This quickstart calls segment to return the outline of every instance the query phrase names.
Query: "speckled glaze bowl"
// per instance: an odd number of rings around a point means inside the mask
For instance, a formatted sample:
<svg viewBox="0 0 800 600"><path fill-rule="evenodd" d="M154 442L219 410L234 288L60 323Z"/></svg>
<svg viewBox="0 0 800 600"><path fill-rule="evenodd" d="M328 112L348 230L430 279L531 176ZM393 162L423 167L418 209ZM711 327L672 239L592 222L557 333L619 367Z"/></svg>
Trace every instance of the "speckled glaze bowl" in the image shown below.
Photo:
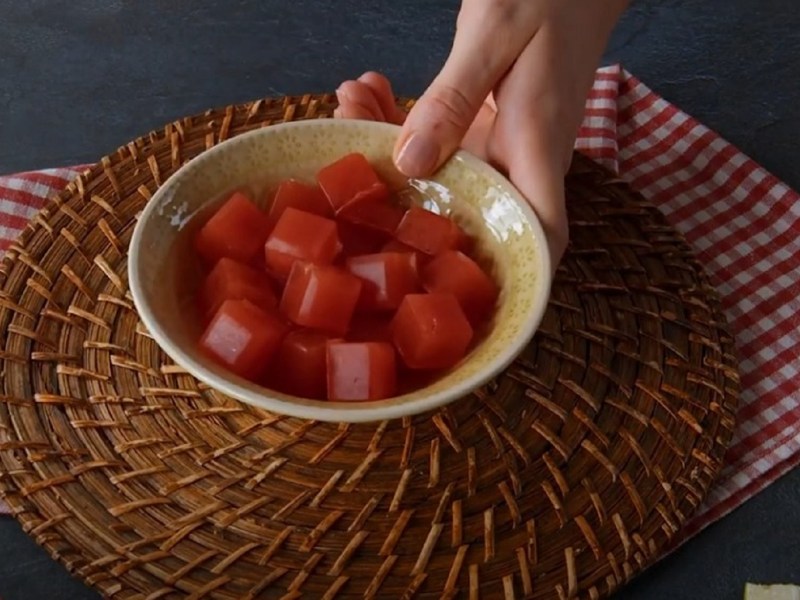
<svg viewBox="0 0 800 600"><path fill-rule="evenodd" d="M177 363L201 381L230 397L274 413L310 419L340 422L362 422L403 417L434 409L463 397L506 368L532 338L544 314L550 290L551 264L542 227L526 201L500 173L473 156L459 151L432 179L407 181L392 167L391 152L400 128L388 124L354 120L320 119L274 125L237 136L208 150L183 166L158 189L138 220L129 249L129 285L141 320L160 347ZM235 376L196 351L199 333L192 321L183 284L192 277L186 268L191 227L202 219L192 219L234 189L245 186L266 189L289 177L312 181L316 170L350 152L362 152L391 185L411 184L424 198L432 200L477 240L479 251L491 260L501 291L491 331L458 365L429 386L407 394L379 401L363 402L316 401L280 394Z"/></svg>

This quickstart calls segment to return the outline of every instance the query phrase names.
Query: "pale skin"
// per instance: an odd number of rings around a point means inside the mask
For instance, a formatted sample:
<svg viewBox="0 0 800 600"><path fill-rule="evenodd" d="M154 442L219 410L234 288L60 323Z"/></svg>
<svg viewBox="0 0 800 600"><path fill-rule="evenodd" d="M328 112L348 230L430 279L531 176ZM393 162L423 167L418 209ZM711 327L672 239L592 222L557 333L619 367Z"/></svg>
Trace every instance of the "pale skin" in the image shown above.
<svg viewBox="0 0 800 600"><path fill-rule="evenodd" d="M629 0L463 0L451 52L440 72L408 114L396 107L391 83L382 75L371 71L341 85L337 91L339 106L335 116L392 122L403 126L393 155L398 169L408 177L425 177L431 174L460 147L476 154L503 171L531 205L544 226L554 265L559 262L569 240L563 178L569 167L588 92L608 38Z"/></svg>

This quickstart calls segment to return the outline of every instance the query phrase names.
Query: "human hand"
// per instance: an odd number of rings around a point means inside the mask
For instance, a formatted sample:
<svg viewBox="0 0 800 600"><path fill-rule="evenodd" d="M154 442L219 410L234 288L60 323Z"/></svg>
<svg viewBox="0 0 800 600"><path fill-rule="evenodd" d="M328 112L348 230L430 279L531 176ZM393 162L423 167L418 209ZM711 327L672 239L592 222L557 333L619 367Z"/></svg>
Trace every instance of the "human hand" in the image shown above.
<svg viewBox="0 0 800 600"><path fill-rule="evenodd" d="M607 39L629 0L463 0L451 53L438 76L406 116L395 104L390 83L378 73L367 73L355 81L346 82L336 90L340 105L335 116L388 121L404 125L394 153L398 169L409 177L429 176L460 146L492 163L507 176L532 205L546 232L554 266L560 261L569 238L564 193L564 177L570 165L575 140L583 115L586 98Z"/></svg>

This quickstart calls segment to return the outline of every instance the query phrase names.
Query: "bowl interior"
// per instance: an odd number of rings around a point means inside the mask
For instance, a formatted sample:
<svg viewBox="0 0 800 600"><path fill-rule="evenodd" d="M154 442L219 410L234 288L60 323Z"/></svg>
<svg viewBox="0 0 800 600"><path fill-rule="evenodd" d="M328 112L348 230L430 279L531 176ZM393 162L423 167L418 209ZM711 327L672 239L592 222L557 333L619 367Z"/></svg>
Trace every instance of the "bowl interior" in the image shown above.
<svg viewBox="0 0 800 600"><path fill-rule="evenodd" d="M391 154L399 129L392 125L362 121L323 119L275 125L234 137L191 160L162 185L141 214L130 245L129 272L131 290L142 321L162 349L177 363L215 389L234 398L277 413L312 419L356 422L399 417L424 412L464 395L506 367L530 339L543 316L549 291L550 267L543 231L531 209L511 185L488 165L461 151L431 179L406 181L392 166ZM391 185L415 187L414 198L451 216L476 239L478 252L488 259L502 290L491 331L477 347L455 368L429 386L401 396L375 402L335 402L307 400L277 393L232 375L196 350L198 332L190 296L197 279L189 261L192 234L208 212L232 190L245 187L256 194L255 200L263 202L266 191L288 177L312 181L318 169L351 152L362 152Z"/></svg>

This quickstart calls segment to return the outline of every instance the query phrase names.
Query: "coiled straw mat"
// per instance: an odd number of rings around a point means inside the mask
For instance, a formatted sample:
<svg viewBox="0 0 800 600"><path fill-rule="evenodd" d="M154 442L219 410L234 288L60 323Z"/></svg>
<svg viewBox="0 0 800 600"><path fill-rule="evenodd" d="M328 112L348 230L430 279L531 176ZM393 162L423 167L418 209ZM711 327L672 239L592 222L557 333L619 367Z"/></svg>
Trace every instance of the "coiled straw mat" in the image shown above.
<svg viewBox="0 0 800 600"><path fill-rule="evenodd" d="M734 426L738 384L733 346L717 297L686 243L651 205L590 161L577 155L567 182L573 243L558 273L547 315L533 343L504 375L470 397L434 414L370 425L338 425L269 415L221 396L172 365L140 325L126 289L126 250L138 212L166 177L186 160L227 137L284 120L330 116L335 105L328 95L264 100L185 118L117 150L71 184L38 215L3 259L1 272L2 394L0 401L0 492L28 533L74 573L109 598L550 598L605 597L654 561L680 536L680 529L715 478Z"/></svg>

